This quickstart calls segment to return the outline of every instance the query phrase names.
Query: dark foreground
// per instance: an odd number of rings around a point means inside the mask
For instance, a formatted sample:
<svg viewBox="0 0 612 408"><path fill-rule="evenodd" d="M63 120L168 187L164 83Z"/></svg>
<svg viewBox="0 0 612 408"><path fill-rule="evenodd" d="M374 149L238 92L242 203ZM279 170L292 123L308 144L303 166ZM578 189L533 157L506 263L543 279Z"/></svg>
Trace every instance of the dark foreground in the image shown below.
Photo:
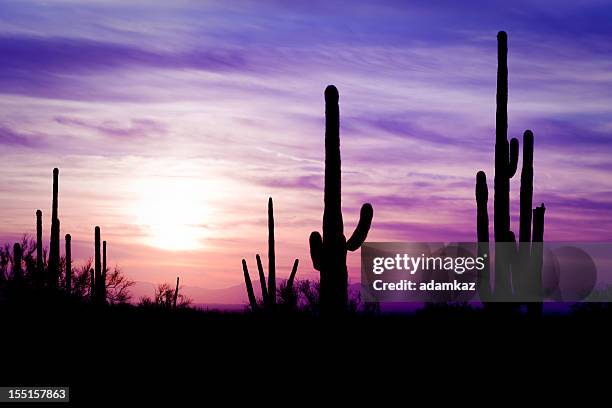
<svg viewBox="0 0 612 408"><path fill-rule="evenodd" d="M70 385L72 401L90 404L94 402L113 402L121 399L174 401L185 398L208 401L215 395L227 403L236 399L277 400L287 391L295 398L307 400L321 393L340 393L356 395L370 387L390 387L394 381L412 388L415 381L427 381L432 385L451 379L484 381L510 369L522 369L521 381L555 367L566 369L574 363L602 362L610 353L610 325L612 314L607 310L584 310L574 313L531 319L523 315L490 313L462 308L440 307L412 315L379 315L353 314L326 319L301 313L275 316L234 313L203 312L191 309L177 310L148 309L125 306L96 309L86 304L38 305L29 307L23 304L5 303L0 308L3 385Z"/></svg>

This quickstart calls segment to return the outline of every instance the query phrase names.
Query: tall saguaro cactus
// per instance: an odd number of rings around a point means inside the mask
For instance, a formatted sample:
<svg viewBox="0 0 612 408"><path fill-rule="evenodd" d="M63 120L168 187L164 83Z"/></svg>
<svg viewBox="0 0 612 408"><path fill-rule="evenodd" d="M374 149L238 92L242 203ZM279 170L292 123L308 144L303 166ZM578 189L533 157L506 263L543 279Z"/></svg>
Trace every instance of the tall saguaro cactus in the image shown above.
<svg viewBox="0 0 612 408"><path fill-rule="evenodd" d="M543 241L544 222L544 204L534 210L532 219L534 135L529 129L525 131L523 137L523 160L521 174L520 201L520 226L518 251L515 245L516 237L510 226L510 179L516 174L519 152L519 142L515 137L508 143L507 137L508 121L507 106L508 102L507 35L502 30L498 35L498 66L497 73L495 165L494 194L494 234L496 245L495 268L495 288L491 288L488 267L481 276L479 284L481 300L510 300L517 295L523 299L527 291L538 290L541 280L541 259L542 253L540 245L530 243ZM487 208L488 198L488 190L485 172L479 171L476 178L477 232L480 254L488 253L489 231L489 221Z"/></svg>
<svg viewBox="0 0 612 408"><path fill-rule="evenodd" d="M72 269L71 246L71 235L66 233L65 238L65 290L68 295L71 293L72 281Z"/></svg>
<svg viewBox="0 0 612 408"><path fill-rule="evenodd" d="M325 177L323 227L323 236L318 232L313 232L309 238L311 256L314 268L320 271L320 303L323 312L340 312L344 310L348 301L348 273L346 263L347 251L356 251L365 240L369 231L373 215L373 207L368 203L364 204L361 209L359 222L351 237L347 241L344 232L343 220L341 208L341 166L340 147L339 95L335 86L331 85L325 89L326 114L325 135Z"/></svg>
<svg viewBox="0 0 612 408"><path fill-rule="evenodd" d="M59 169L54 167L53 174L53 185L52 208L51 230L48 269L48 282L50 287L56 287L59 273L58 273L60 257L60 222L58 216L58 187Z"/></svg>
<svg viewBox="0 0 612 408"><path fill-rule="evenodd" d="M264 307L273 309L277 302L276 271L275 245L274 230L274 224L273 201L271 196L268 201L268 279L267 284L260 255L256 253L256 261L258 269L262 296ZM242 263L246 287L250 305L252 310L257 310L257 305L246 261L243 258ZM287 290L291 291L294 280L299 261L296 259L291 273L290 278L287 282Z"/></svg>

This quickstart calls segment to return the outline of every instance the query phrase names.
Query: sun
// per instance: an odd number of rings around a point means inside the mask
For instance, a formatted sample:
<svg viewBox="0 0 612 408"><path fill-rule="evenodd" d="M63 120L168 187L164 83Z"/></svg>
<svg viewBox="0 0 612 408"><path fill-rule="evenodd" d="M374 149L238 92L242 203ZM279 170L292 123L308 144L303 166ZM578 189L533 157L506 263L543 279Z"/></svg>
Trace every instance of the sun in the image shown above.
<svg viewBox="0 0 612 408"><path fill-rule="evenodd" d="M205 193L206 189L201 182L189 177L156 177L156 178L138 182L136 186L138 196L137 203L133 209L136 223L143 231L145 243L151 246L170 251L186 251L202 248L203 242L206 237L206 221L211 216L206 201Z"/></svg>

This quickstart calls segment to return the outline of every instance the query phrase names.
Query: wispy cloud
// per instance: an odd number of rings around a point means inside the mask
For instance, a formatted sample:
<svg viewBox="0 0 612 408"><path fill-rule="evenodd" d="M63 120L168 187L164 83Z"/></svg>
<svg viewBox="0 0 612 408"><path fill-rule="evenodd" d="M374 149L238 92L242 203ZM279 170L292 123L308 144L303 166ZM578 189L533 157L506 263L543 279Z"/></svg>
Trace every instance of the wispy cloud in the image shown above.
<svg viewBox="0 0 612 408"><path fill-rule="evenodd" d="M347 231L354 226L362 202L374 203L373 240L474 239L474 177L477 170L485 170L493 187L496 48L495 33L502 28L510 32L510 136L519 136L529 127L536 135L534 200L547 203L546 239L585 238L610 239L612 152L609 148L612 129L612 46L609 41L612 12L605 2L492 2L356 1L348 8L344 2L315 0L306 4L278 1L201 2L193 1L132 3L115 1L63 2L2 1L0 28L0 145L2 149L0 195L2 236L17 236L32 229L33 209L48 208L50 168L61 167L61 225L83 244L77 256L88 258L92 224L100 224L112 240L115 257L136 280L162 280L166 271L184 271L194 285L221 286L240 282L239 260L265 248L267 196L275 197L279 261L288 268L294 256L300 257L304 276L315 276L308 260L308 233L320 227L323 207L324 123L323 88L331 82L340 88L344 209ZM196 220L183 219L187 228L205 225L201 249L173 257L146 244L152 229L137 211L149 208L149 220L157 217L154 194L189 211L188 203L197 203ZM178 197L166 197L171 185L183 186ZM518 201L517 176L512 183L513 201ZM352 257L353 275L359 258Z"/></svg>

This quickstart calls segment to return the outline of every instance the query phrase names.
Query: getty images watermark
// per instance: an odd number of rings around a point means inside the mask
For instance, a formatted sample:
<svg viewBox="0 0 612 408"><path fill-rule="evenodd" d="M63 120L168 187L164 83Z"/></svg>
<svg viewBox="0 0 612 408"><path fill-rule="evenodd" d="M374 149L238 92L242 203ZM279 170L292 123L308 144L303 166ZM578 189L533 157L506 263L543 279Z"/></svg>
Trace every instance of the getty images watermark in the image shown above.
<svg viewBox="0 0 612 408"><path fill-rule="evenodd" d="M362 298L367 302L416 302L439 301L464 302L470 301L503 302L605 302L612 301L612 243L574 242L532 243L487 243L465 242L454 243L390 242L368 242L361 247L361 268Z"/></svg>

